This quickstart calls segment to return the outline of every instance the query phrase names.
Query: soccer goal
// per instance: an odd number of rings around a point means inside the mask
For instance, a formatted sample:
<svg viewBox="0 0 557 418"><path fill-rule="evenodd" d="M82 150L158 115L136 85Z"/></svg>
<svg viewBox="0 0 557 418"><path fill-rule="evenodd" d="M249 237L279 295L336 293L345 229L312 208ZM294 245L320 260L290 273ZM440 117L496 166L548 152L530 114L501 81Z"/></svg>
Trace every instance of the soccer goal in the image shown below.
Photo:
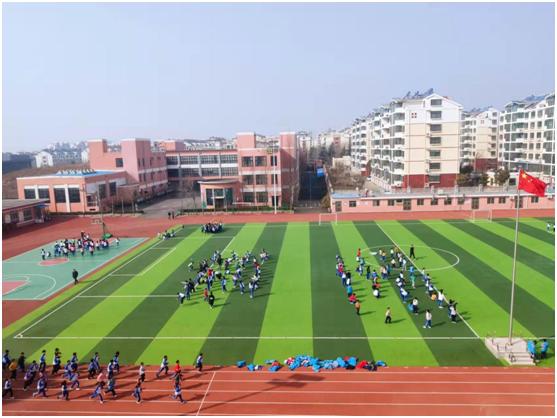
<svg viewBox="0 0 557 418"><path fill-rule="evenodd" d="M490 209L485 209L481 210L472 210L470 217L470 221L474 222L477 220L486 220L489 222L493 221L492 220L492 210Z"/></svg>
<svg viewBox="0 0 557 418"><path fill-rule="evenodd" d="M333 221L335 225L338 224L338 213L334 212L336 213L323 213L319 214L319 225L322 225L323 222L328 222L333 223Z"/></svg>

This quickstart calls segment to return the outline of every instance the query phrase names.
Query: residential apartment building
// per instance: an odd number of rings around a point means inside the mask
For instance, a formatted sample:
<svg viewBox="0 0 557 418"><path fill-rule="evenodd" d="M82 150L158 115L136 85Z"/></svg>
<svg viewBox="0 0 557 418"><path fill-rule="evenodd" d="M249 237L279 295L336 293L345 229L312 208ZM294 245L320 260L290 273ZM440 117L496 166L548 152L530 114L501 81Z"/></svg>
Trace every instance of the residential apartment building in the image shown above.
<svg viewBox="0 0 557 418"><path fill-rule="evenodd" d="M351 128L346 128L342 130L334 130L330 129L327 131L319 134L317 142L319 146L323 147L328 148L332 145L333 146L340 150L344 149L348 151L350 144L350 138Z"/></svg>
<svg viewBox="0 0 557 418"><path fill-rule="evenodd" d="M262 206L290 206L294 204L299 190L299 150L297 134L292 132L282 133L276 137L267 137L250 132L237 134L234 148L220 149L193 149L178 141L167 141L162 145L166 150L166 159L169 181L173 186L179 188L186 184L190 187L199 188L204 206L209 209L231 209L235 207Z"/></svg>
<svg viewBox="0 0 557 418"><path fill-rule="evenodd" d="M463 111L462 116L460 151L461 165L469 165L473 166L474 170L484 172L488 170L497 168L497 141L499 133L499 114L498 110L492 107L488 107L481 109L474 109L467 111Z"/></svg>
<svg viewBox="0 0 557 418"><path fill-rule="evenodd" d="M371 129L372 119L370 114L367 117L357 118L349 129L349 134L350 154L352 163L351 166L353 172L363 175L368 175L367 164L369 158L371 147Z"/></svg>
<svg viewBox="0 0 557 418"><path fill-rule="evenodd" d="M51 166L67 165L76 164L80 164L83 162L81 152L80 150L44 150L35 154L35 163L36 167Z"/></svg>
<svg viewBox="0 0 557 418"><path fill-rule="evenodd" d="M542 96L530 96L520 100L514 100L507 104L500 115L499 140L499 166L507 168L515 177L519 167L520 167L549 183L555 184L555 93Z"/></svg>
<svg viewBox="0 0 557 418"><path fill-rule="evenodd" d="M366 129L364 139L369 138L368 157L363 154L366 144L360 140L358 153L353 155L353 163L362 166L367 157L371 162L370 179L378 185L387 189L415 187L420 188L433 186L438 187L447 187L454 186L459 169L459 146L462 106L453 100L435 93L431 89L423 93L408 94L373 111L368 120L372 128L370 136ZM362 126L368 123L361 122L360 131Z"/></svg>

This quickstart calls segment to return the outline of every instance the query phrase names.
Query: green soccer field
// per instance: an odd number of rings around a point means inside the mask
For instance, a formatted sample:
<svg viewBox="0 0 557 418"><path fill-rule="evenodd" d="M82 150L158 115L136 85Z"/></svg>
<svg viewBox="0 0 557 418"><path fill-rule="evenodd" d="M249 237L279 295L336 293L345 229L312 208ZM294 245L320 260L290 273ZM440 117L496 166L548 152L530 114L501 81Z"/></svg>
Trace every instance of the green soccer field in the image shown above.
<svg viewBox="0 0 557 418"><path fill-rule="evenodd" d="M227 225L223 234L202 234L197 226L187 226L179 230L177 237L163 241L152 239L125 257L105 267L89 280L75 287L3 330L4 347L16 354L23 350L30 359L38 359L42 349L47 349L49 362L55 347L61 349L64 359L74 350L84 362L97 350L104 362L118 349L123 363L159 364L163 353L188 365L202 351L207 364L224 365L243 360L261 363L268 359L283 359L300 354L312 354L324 359L348 355L385 361L390 365L467 365L484 366L501 364L486 350L483 338L490 335L506 336L508 329L514 230L513 219L500 219L492 221L393 221L367 222L263 224ZM543 365L554 366L554 234L545 231L546 220L532 218L521 221L517 265L517 279L514 330L518 337L551 337L551 354ZM361 315L357 316L335 272L335 254L342 255L349 269L354 272L356 252L359 247L366 261L375 268L379 265L374 253L380 248L387 250L396 245L406 252L411 244L415 244L418 268L426 267L436 287L444 289L447 297L457 300L461 321L450 323L445 309L439 309L426 297L421 279L415 292L420 301L420 315L413 316L399 297L393 280L382 283L382 298L372 297L370 282L353 272L354 290L362 303ZM256 255L264 247L272 257L262 267L261 287L253 300L228 285L229 292L223 293L216 282L213 288L217 300L212 310L203 300L200 289L181 306L175 294L182 289L181 281L191 277L186 264L208 257L218 248L228 255L234 250L240 255L251 249ZM433 329L423 329L425 308L433 309ZM384 324L384 312L390 306L394 317L391 325Z"/></svg>

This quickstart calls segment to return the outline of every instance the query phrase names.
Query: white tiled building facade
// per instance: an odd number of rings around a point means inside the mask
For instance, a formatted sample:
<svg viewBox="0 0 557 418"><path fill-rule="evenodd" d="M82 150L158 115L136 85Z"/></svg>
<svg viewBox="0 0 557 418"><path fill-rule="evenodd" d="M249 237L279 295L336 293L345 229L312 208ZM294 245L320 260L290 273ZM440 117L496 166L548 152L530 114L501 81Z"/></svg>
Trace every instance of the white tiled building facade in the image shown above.
<svg viewBox="0 0 557 418"><path fill-rule="evenodd" d="M459 141L462 106L449 98L436 94L430 90L424 93L407 94L404 98L396 99L374 111L371 116L372 126L369 155L371 162L370 176L373 182L387 188L427 187L431 186L442 187L454 186L459 169Z"/></svg>
<svg viewBox="0 0 557 418"><path fill-rule="evenodd" d="M554 112L555 94L552 93L544 96L530 96L522 100L512 101L506 105L500 116L498 159L499 166L507 168L510 172L515 172L520 167L549 183L555 184L555 116Z"/></svg>
<svg viewBox="0 0 557 418"><path fill-rule="evenodd" d="M368 150L370 150L371 120L369 116L368 117L356 119L349 130L350 152L352 164L352 171L359 173L357 174L367 175L366 165L369 158Z"/></svg>
<svg viewBox="0 0 557 418"><path fill-rule="evenodd" d="M497 143L499 128L499 111L491 106L483 109L474 109L462 112L462 120L460 150L461 164L472 165L475 171L483 171L497 168Z"/></svg>

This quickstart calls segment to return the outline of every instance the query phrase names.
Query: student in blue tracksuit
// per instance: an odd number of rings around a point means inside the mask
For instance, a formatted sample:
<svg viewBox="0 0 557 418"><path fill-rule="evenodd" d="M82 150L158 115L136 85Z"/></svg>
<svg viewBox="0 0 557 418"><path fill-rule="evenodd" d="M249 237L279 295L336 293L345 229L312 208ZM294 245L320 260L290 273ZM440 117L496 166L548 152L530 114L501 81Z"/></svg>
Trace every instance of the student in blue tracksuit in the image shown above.
<svg viewBox="0 0 557 418"><path fill-rule="evenodd" d="M93 392L90 398L93 399L99 398L99 402L102 403L104 403L103 393L104 381L102 381L98 383Z"/></svg>
<svg viewBox="0 0 557 418"><path fill-rule="evenodd" d="M39 395L42 395L43 397L47 397L46 391L47 389L46 379L43 377L42 377L38 380L37 385L37 391L32 394L33 397L35 397Z"/></svg>
<svg viewBox="0 0 557 418"><path fill-rule="evenodd" d="M135 387L133 392L133 396L136 400L136 403L141 403L141 393L142 391L141 384L142 383L138 382Z"/></svg>
<svg viewBox="0 0 557 418"><path fill-rule="evenodd" d="M159 378L160 374L164 371L165 372L165 376L168 375L168 371L169 369L168 365L169 363L167 355L164 355L162 360L161 363L159 371L156 373L156 377Z"/></svg>
<svg viewBox="0 0 557 418"><path fill-rule="evenodd" d="M44 373L46 369L46 350L42 350L42 351L39 362L39 372L43 372Z"/></svg>
<svg viewBox="0 0 557 418"><path fill-rule="evenodd" d="M542 342L540 352L540 358L544 359L547 358L547 353L549 349L549 342L546 340L548 339L543 339Z"/></svg>
<svg viewBox="0 0 557 418"><path fill-rule="evenodd" d="M13 385L11 379L8 378L4 380L3 391L2 397L6 399L9 394L10 399L14 399Z"/></svg>
<svg viewBox="0 0 557 418"><path fill-rule="evenodd" d="M120 355L119 351L116 351L114 355L112 360L113 362L114 367L114 371L117 373L119 373L120 369L119 362L119 355Z"/></svg>
<svg viewBox="0 0 557 418"><path fill-rule="evenodd" d="M9 350L5 350L5 352L2 358L2 369L5 370L6 370L11 361L9 354Z"/></svg>
<svg viewBox="0 0 557 418"><path fill-rule="evenodd" d="M67 401L69 400L69 391L68 389L66 380L63 380L61 383L61 391L59 395L56 397L59 399L61 398Z"/></svg>
<svg viewBox="0 0 557 418"><path fill-rule="evenodd" d="M113 376L108 382L107 389L105 390L105 394L111 393L113 398L116 398L117 396L115 389L115 379Z"/></svg>
<svg viewBox="0 0 557 418"><path fill-rule="evenodd" d="M179 382L177 382L174 387L174 392L172 396L171 394L172 399L178 399L181 403L185 403L185 402L182 397L182 390Z"/></svg>

